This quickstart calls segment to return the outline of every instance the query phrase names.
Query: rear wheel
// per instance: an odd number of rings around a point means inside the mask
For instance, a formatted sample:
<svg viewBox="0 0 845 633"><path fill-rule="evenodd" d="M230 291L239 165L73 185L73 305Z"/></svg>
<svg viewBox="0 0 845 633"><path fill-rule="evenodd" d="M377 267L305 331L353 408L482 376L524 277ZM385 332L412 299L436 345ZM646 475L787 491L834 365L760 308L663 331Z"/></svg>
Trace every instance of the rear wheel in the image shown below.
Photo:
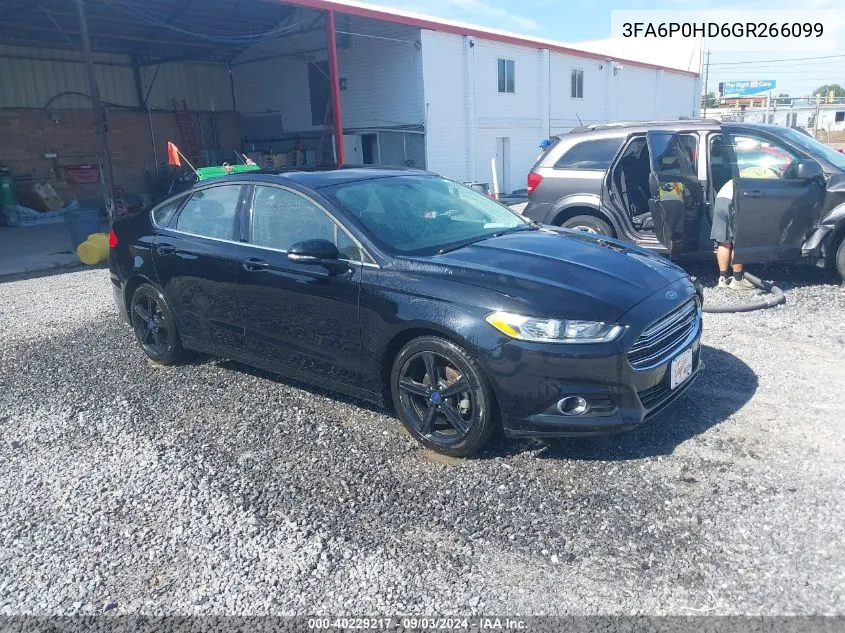
<svg viewBox="0 0 845 633"><path fill-rule="evenodd" d="M137 340L141 348L148 357L155 362L165 365L175 364L183 355L183 349L173 315L163 296L156 288L149 284L142 284L135 291L132 298L130 313L133 329Z"/></svg>
<svg viewBox="0 0 845 633"><path fill-rule="evenodd" d="M581 231L589 233L609 236L613 236L614 232L611 226L603 220L591 215L579 215L570 218L564 221L561 226L568 229Z"/></svg>
<svg viewBox="0 0 845 633"><path fill-rule="evenodd" d="M437 452L451 456L462 457L475 453L487 443L497 423L490 390L481 369L465 350L449 341L438 337L428 336L412 340L402 348L394 362L391 374L391 389L395 408L403 424L412 436L425 446Z"/></svg>

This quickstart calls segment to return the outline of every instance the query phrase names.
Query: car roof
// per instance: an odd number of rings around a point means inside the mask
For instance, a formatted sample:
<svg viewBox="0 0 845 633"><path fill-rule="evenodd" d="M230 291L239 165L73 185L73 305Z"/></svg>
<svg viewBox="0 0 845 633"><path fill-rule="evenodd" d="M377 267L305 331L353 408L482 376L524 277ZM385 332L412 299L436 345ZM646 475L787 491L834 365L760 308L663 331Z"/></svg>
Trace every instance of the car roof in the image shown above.
<svg viewBox="0 0 845 633"><path fill-rule="evenodd" d="M591 134L609 132L611 136L616 131L626 134L634 132L644 132L654 129L673 131L682 131L691 129L718 129L721 125L720 121L713 119L676 119L675 120L631 121L594 124L574 128L560 137L579 134Z"/></svg>
<svg viewBox="0 0 845 633"><path fill-rule="evenodd" d="M227 180L250 181L276 183L292 182L313 189L317 189L335 185L361 181L401 176L429 177L431 173L423 170L404 168L376 167L344 167L340 169L299 170L264 170L230 175L198 182L193 186L200 187L209 182L223 182Z"/></svg>
<svg viewBox="0 0 845 633"><path fill-rule="evenodd" d="M775 134L781 132L785 127L771 124L738 122L723 122L716 119L678 119L676 120L630 121L594 124L574 128L567 133L557 135L560 139L591 135L605 137L626 136L633 133L643 133L653 130L680 131L697 130L706 130L711 131L723 129L729 130L739 128L749 130L754 129Z"/></svg>

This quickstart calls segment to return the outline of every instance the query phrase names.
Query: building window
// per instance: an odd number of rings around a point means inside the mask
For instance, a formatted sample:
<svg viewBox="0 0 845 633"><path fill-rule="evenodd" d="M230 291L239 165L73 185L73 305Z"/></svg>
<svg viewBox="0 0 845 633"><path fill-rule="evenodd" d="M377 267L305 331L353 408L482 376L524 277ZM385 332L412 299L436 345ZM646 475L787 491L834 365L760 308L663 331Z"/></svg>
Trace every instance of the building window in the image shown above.
<svg viewBox="0 0 845 633"><path fill-rule="evenodd" d="M515 64L514 60L502 59L498 59L498 93L515 93L515 87L514 74L515 72Z"/></svg>
<svg viewBox="0 0 845 633"><path fill-rule="evenodd" d="M583 98L583 70L577 69L573 69L571 72L571 98Z"/></svg>

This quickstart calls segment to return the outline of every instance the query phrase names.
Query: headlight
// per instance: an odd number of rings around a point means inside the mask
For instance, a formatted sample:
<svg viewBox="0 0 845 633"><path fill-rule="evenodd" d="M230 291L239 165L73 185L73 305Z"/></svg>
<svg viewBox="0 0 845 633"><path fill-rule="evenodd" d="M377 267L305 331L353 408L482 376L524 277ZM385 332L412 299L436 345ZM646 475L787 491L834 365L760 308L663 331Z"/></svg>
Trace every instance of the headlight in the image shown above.
<svg viewBox="0 0 845 633"><path fill-rule="evenodd" d="M597 343L614 341L625 328L616 324L591 321L535 318L512 313L498 311L487 315L486 321L501 332L513 338L529 341L540 342L579 343Z"/></svg>

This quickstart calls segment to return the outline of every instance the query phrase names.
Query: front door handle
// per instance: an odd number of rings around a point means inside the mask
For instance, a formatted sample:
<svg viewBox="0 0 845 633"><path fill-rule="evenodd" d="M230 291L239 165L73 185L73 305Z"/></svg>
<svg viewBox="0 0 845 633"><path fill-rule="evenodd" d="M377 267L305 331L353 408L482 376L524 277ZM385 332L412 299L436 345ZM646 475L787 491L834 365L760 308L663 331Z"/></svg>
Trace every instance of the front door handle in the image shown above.
<svg viewBox="0 0 845 633"><path fill-rule="evenodd" d="M269 268L269 262L259 259L255 258L251 258L243 261L243 266L246 270L251 271L257 271L263 269Z"/></svg>
<svg viewBox="0 0 845 633"><path fill-rule="evenodd" d="M161 244L157 246L157 251L159 255L164 256L175 254L176 248L169 244Z"/></svg>
<svg viewBox="0 0 845 633"><path fill-rule="evenodd" d="M751 190L749 191L742 192L744 197L755 198L759 198L763 197L763 192L760 190Z"/></svg>

